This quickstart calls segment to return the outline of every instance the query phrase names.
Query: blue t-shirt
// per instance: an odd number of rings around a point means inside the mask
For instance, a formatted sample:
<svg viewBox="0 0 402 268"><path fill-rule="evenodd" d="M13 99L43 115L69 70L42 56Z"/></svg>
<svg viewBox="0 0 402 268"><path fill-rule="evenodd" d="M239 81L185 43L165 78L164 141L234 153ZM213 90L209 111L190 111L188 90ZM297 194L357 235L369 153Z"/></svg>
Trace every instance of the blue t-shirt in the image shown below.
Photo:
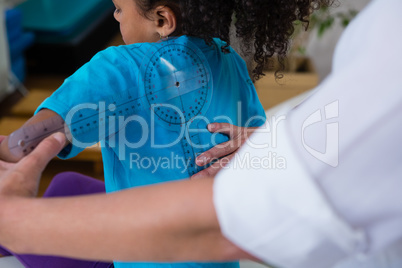
<svg viewBox="0 0 402 268"><path fill-rule="evenodd" d="M72 158L85 148L100 141L102 146L106 192L112 192L133 187L189 178L196 171L201 170L194 167L194 160L199 152L206 151L215 145L229 140L226 135L209 133L206 129L208 123L217 122L224 122L240 126L261 126L265 121L265 113L259 101L253 84L248 74L245 63L231 47L229 53L222 52L221 48L225 43L215 38L212 45L207 45L202 39L184 36L178 38L174 42L185 47L197 47L197 53L203 53L198 61L206 60L202 66L209 66L212 78L201 76L209 81L211 88L195 88L188 92L177 95L175 100L163 99L170 104L177 103L178 109L150 105L151 98L164 98L163 92L157 93L152 92L151 85L145 82L150 71L149 64L156 63L149 60L153 52L164 45L159 43L143 43L109 48L99 53L64 82L58 90L41 104L38 110L46 108L58 113L67 122L79 122L81 117L91 119L83 124L71 124L70 131L74 137L74 141L59 154L60 158ZM238 263L181 263L169 264L147 263L125 263L115 262L115 267L153 267L164 268L168 266L226 267L231 268L238 267ZM186 123L182 122L179 127L164 120L165 116L173 119L181 113L190 115L191 111L199 111L201 119L191 119ZM171 69L176 69L180 65L178 57L193 57L185 52L179 54L175 52ZM181 66L179 70L175 70L175 75L183 75L194 66ZM210 90L205 96L203 89ZM129 114L125 114L129 109L133 109ZM166 66L170 63L159 63ZM108 123L99 124L103 121Z"/></svg>

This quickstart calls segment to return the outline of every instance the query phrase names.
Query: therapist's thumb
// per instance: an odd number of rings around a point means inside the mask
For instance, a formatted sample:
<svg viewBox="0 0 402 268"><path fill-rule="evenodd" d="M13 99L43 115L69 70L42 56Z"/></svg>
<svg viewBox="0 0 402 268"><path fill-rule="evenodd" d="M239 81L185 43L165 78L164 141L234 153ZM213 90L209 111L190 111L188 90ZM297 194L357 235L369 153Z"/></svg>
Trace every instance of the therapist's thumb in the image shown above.
<svg viewBox="0 0 402 268"><path fill-rule="evenodd" d="M20 171L24 171L26 172L30 171L34 173L42 172L50 161L62 150L66 143L66 139L64 134L60 133L55 133L48 137L43 140L29 155L25 157L17 164Z"/></svg>

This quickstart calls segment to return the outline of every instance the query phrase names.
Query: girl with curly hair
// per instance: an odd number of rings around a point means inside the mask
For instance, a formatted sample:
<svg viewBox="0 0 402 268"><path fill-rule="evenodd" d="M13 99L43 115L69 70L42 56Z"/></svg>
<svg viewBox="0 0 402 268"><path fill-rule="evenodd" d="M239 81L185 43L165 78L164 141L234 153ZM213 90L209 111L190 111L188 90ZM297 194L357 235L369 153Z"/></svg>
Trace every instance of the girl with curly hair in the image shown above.
<svg viewBox="0 0 402 268"><path fill-rule="evenodd" d="M323 6L331 6L334 0L295 0L291 1L269 0L241 0L227 1L189 0L155 1L138 0L137 4L144 17L158 6L163 5L172 8L178 21L178 26L173 34L174 36L183 35L193 36L201 38L210 44L214 36L226 42L226 47L230 45L230 37L231 23L235 24L236 37L240 38L240 44L243 51L247 55L251 54L254 60L257 64L253 72L253 78L256 80L263 75L263 70L269 58L277 54L282 60L288 51L291 37L294 31L294 22L298 20L304 23L307 29L309 22L309 18L313 11L318 9Z"/></svg>
<svg viewBox="0 0 402 268"><path fill-rule="evenodd" d="M112 47L101 52L65 81L61 87L39 107L35 116L28 121L27 126L55 117L66 121L72 109L86 103L97 104L107 101L111 96L122 95L139 99L149 95L152 100L159 98L156 93L141 91L141 83L147 79L143 74L144 59L150 58L149 51L159 51L169 42L191 48L196 47L196 53L210 68L209 80L212 84L211 88L199 91L200 96L194 100L183 95L176 96L181 102L168 102L176 107L178 112L173 113L159 106L150 106L149 110L160 119L164 116L170 117L169 126L154 125L149 111L138 109L129 115L142 118L142 121L123 118L123 125L105 127L111 132L101 138L97 130L75 137L75 129L70 128L69 132L74 137L59 155L62 159L73 157L90 145L101 140L105 176L106 192L110 193L134 187L188 178L202 169L194 168L197 153L192 144L203 145L202 150L206 151L214 145L227 141L227 135L205 133L206 124L222 117L225 122L245 127L259 127L265 122L265 115L243 60L230 46L230 29L234 21L236 35L240 41L243 52L251 54L256 64L252 79L260 78L267 60L275 54L285 56L293 30L293 22L298 19L308 24L308 18L312 11L329 1L239 0L226 1L216 0L113 0L116 8L114 15L119 24L125 46ZM68 173L56 176L45 195L51 196L87 194L104 191L102 183L78 174ZM28 267L92 267L93 263L62 258L16 255ZM167 267L239 268L239 262L217 263L131 263L115 261L114 267L162 268ZM10 161L18 161L22 156L15 156L7 148L7 139L1 143L0 158ZM191 140L195 136L187 135L180 137L178 131L172 131L169 127L178 121L186 134L197 131L197 142ZM192 66L181 66L181 70L174 70L175 76L183 73ZM143 135L155 127L153 140ZM166 63L174 66L180 59L173 57ZM97 263L95 267L109 267L109 263ZM132 146L134 142L145 139L141 146ZM172 161L163 166L159 163L168 159ZM213 88L213 94L202 94ZM193 115L204 117L198 121ZM159 55L165 62L170 59ZM181 119L191 121L185 125ZM183 159L174 165L173 160ZM160 108L165 111L158 114ZM107 238L101 243L108 243ZM191 126L195 120L197 125Z"/></svg>

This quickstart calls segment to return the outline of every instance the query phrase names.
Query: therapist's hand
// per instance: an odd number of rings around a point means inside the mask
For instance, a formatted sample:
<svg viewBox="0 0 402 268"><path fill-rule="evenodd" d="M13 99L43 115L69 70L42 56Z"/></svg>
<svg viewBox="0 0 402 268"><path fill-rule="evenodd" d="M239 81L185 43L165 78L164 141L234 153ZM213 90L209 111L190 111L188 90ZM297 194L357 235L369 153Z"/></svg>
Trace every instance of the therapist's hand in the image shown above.
<svg viewBox="0 0 402 268"><path fill-rule="evenodd" d="M0 160L0 196L6 196L35 197L37 194L41 175L46 166L53 157L57 155L57 153L61 151L65 143L65 139L64 135L60 133L56 133L42 141L32 153L22 159L17 163L8 163ZM0 136L0 143L4 140L5 136Z"/></svg>
<svg viewBox="0 0 402 268"><path fill-rule="evenodd" d="M198 156L195 163L199 166L204 166L212 161L217 160L211 166L192 176L191 179L198 179L204 177L211 177L215 176L218 172L220 170L227 165L234 156L237 151L257 128L246 128L240 127L226 123L213 123L208 125L208 130L212 133L220 133L228 135L230 139L229 141L218 145L207 151Z"/></svg>

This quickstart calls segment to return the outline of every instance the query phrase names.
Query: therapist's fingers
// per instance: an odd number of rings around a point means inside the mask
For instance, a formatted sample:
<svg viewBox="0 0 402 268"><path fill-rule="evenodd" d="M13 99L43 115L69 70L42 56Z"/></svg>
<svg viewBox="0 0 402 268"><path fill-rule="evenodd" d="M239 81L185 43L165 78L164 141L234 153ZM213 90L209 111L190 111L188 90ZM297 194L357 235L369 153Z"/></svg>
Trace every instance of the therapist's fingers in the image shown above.
<svg viewBox="0 0 402 268"><path fill-rule="evenodd" d="M245 136L249 136L258 128L256 127L241 127L227 123L212 123L208 125L208 130L212 133L220 133L228 135L231 138L239 137L240 136L244 137Z"/></svg>
<svg viewBox="0 0 402 268"><path fill-rule="evenodd" d="M212 123L208 125L208 130L212 133L217 133L217 132L228 135L231 139L232 138L236 136L241 132L243 128L227 123Z"/></svg>
<svg viewBox="0 0 402 268"><path fill-rule="evenodd" d="M203 153L197 157L196 162L197 166L203 166L209 163L213 160L232 154L238 150L245 142L248 138L257 128L246 128L240 127L226 123L213 123L208 125L208 130L213 133L221 133L229 136L230 141L220 144Z"/></svg>
<svg viewBox="0 0 402 268"><path fill-rule="evenodd" d="M214 160L227 156L237 151L239 147L240 147L242 143L237 140L230 140L230 141L219 144L218 145L203 153L196 158L196 163L198 166L202 166L206 165Z"/></svg>
<svg viewBox="0 0 402 268"><path fill-rule="evenodd" d="M10 163L2 161L0 161L0 178L2 174L5 170L9 170L13 165ZM6 137L7 136L0 135L0 145Z"/></svg>
<svg viewBox="0 0 402 268"><path fill-rule="evenodd" d="M203 166L209 163L214 160L231 154L237 150L241 146L242 142L238 138L243 128L227 123L213 123L208 125L208 130L212 133L221 133L230 137L230 141L220 144L219 144L207 151L198 156L195 163L199 166Z"/></svg>
<svg viewBox="0 0 402 268"><path fill-rule="evenodd" d="M11 169L14 165L14 163L4 162L5 161L0 161L0 176L1 178L2 174Z"/></svg>
<svg viewBox="0 0 402 268"><path fill-rule="evenodd" d="M27 174L30 172L35 173L33 174L41 173L50 161L53 158L63 149L65 142L65 135L61 133L55 133L42 141L34 150L34 151L27 156L22 159L16 166L16 170L25 174Z"/></svg>
<svg viewBox="0 0 402 268"><path fill-rule="evenodd" d="M1 172L0 185L0 195L32 197L36 196L38 190L41 174L45 167L56 154L61 151L65 143L65 138L64 134L56 133L42 141L33 152L15 164L10 165L8 170L4 170Z"/></svg>
<svg viewBox="0 0 402 268"><path fill-rule="evenodd" d="M200 179L206 177L208 178L213 177L223 168L228 164L235 155L235 153L234 153L217 160L212 165L205 169L192 176L191 179Z"/></svg>

